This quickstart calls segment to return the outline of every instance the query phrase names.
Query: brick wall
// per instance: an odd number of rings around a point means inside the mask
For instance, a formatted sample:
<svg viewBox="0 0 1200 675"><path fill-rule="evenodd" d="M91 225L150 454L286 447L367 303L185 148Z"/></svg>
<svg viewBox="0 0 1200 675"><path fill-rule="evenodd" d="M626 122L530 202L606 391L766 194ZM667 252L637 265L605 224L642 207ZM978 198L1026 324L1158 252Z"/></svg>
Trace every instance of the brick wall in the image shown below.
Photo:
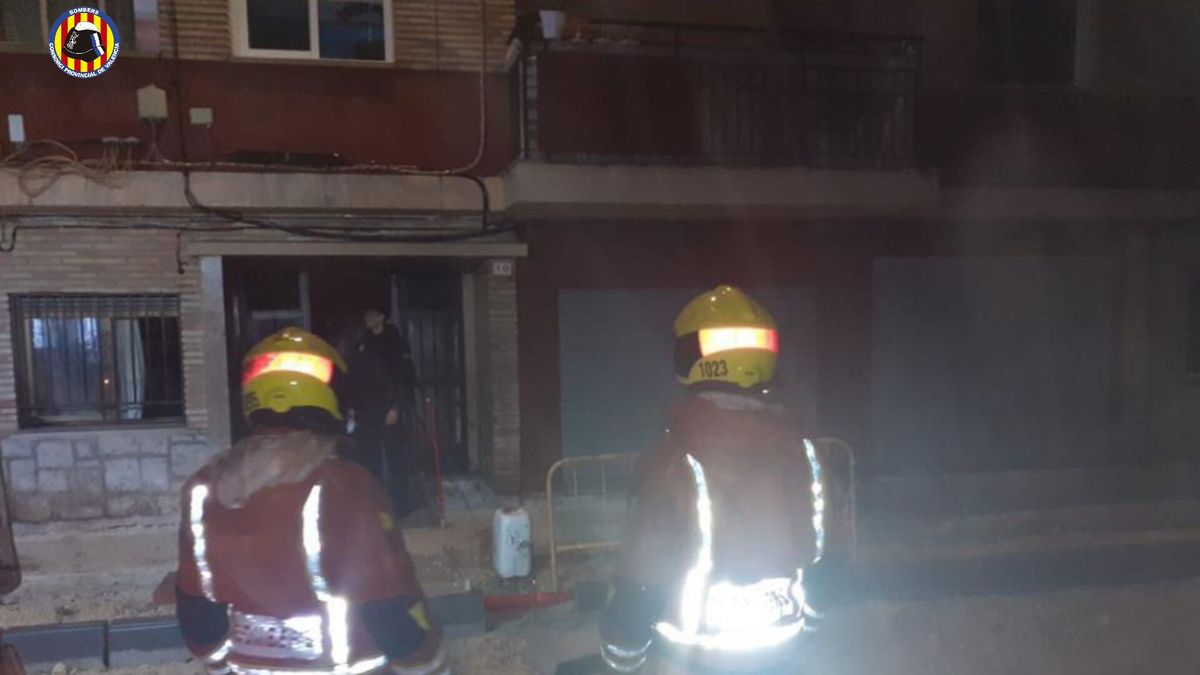
<svg viewBox="0 0 1200 675"><path fill-rule="evenodd" d="M174 511L179 484L216 450L209 444L199 264L185 255L190 244L202 241L277 242L289 237L273 232L213 233L183 237L183 274L177 273L176 236L168 232L100 230L53 230L27 227L21 230L14 253L0 254L0 454L16 519L30 521L154 514ZM181 300L181 331L186 421L171 428L19 429L9 295L23 293L179 293ZM475 276L479 334L481 461L489 481L498 491L512 493L518 489L520 466L520 424L517 361L517 301L515 277L493 277L488 264ZM57 224L79 224L67 218Z"/></svg>
<svg viewBox="0 0 1200 675"><path fill-rule="evenodd" d="M477 70L480 62L480 16L482 7L479 0L393 0L395 65L403 68L445 70ZM190 59L229 59L232 54L230 22L230 0L163 0L159 3L163 52L173 54L175 20L178 28L180 56ZM514 0L485 0L489 66L494 70L501 69L509 35L515 20Z"/></svg>
<svg viewBox="0 0 1200 675"><path fill-rule="evenodd" d="M164 54L174 55L175 30L178 29L179 57L191 59L227 59L231 55L230 0L161 0L159 6L161 48Z"/></svg>
<svg viewBox="0 0 1200 675"><path fill-rule="evenodd" d="M456 70L478 70L480 62L480 14L482 6L479 0L393 0L395 23L395 58L398 66L419 69ZM515 20L514 0L486 0L488 59L489 67L494 70L500 69Z"/></svg>
<svg viewBox="0 0 1200 675"><path fill-rule="evenodd" d="M204 390L198 269L186 260L182 276L177 269L175 236L170 233L118 231L66 231L22 229L13 253L0 254L0 448L16 520L35 520L132 515L174 509L174 494L185 472L211 453L204 437L208 419ZM175 428L135 428L86 432L49 429L19 431L9 294L34 293L178 293L181 299L181 332L186 423Z"/></svg>
<svg viewBox="0 0 1200 675"><path fill-rule="evenodd" d="M502 493L514 493L519 489L521 456L519 394L517 347L517 299L515 278L491 276L491 265L485 265L475 276L479 333L477 363L482 374L479 411L481 434L481 463L483 471L493 488Z"/></svg>

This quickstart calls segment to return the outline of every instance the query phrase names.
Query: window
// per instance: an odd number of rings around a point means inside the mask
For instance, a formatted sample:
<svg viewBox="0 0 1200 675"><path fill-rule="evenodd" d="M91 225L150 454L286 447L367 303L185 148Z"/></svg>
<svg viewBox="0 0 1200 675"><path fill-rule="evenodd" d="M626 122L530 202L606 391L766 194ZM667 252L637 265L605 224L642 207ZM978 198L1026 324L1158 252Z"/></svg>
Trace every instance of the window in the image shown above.
<svg viewBox="0 0 1200 675"><path fill-rule="evenodd" d="M231 0L238 51L241 55L275 58L322 59L371 61L390 61L392 57L392 21L391 0Z"/></svg>
<svg viewBox="0 0 1200 675"><path fill-rule="evenodd" d="M183 419L182 370L178 296L163 295L11 295L20 426L25 427L78 424L120 424Z"/></svg>
<svg viewBox="0 0 1200 675"><path fill-rule="evenodd" d="M159 48L158 0L91 0L85 3L78 0L0 0L0 43L23 44L43 47L52 24L65 12L81 6L95 7L107 13L118 27L122 41L122 51L157 52Z"/></svg>
<svg viewBox="0 0 1200 675"><path fill-rule="evenodd" d="M984 80L992 83L1068 85L1074 84L1076 52L1077 0L982 0L980 20L980 71Z"/></svg>

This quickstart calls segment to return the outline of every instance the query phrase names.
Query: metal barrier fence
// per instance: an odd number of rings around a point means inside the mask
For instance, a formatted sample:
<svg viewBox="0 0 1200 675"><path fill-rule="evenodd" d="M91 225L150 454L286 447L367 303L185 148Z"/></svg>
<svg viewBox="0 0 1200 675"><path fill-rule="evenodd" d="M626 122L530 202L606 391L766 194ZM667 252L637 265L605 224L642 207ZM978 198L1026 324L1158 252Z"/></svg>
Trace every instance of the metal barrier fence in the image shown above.
<svg viewBox="0 0 1200 675"><path fill-rule="evenodd" d="M621 539L602 536L589 539L576 528L570 541L559 542L560 517L556 499L562 495L556 487L558 479L567 479L566 492L572 499L589 495L598 496L607 504L610 495L617 495L624 489L627 505L634 497L628 491L628 476L621 476L620 470L630 474L640 455L635 454L607 454L558 460L547 472L546 487L552 591L559 592L559 556L568 553L613 551L620 547ZM835 535L833 545L845 545L851 561L856 560L858 547L857 518L856 457L850 445L838 438L821 438L814 441L821 461L826 470L826 488L832 508L832 523L844 523L844 527L836 524L826 528ZM619 530L619 524L608 523L609 527L593 528L608 531ZM844 535L844 542L837 541ZM585 471L581 480L581 468Z"/></svg>
<svg viewBox="0 0 1200 675"><path fill-rule="evenodd" d="M640 456L636 454L606 454L586 457L565 458L555 463L547 473L546 486L552 589L556 593L559 589L559 573L558 558L560 554L571 552L592 552L614 550L620 547L620 539L607 538L588 540L580 540L578 531L569 543L560 543L558 535L559 520L556 505L555 478L570 473L569 494L576 498L595 490L597 478L599 485L599 496L606 501L611 493L624 487L621 480L610 480L610 471L614 473L622 467L629 472ZM584 481L580 481L580 468L593 470L584 475ZM633 496L626 491L627 499Z"/></svg>

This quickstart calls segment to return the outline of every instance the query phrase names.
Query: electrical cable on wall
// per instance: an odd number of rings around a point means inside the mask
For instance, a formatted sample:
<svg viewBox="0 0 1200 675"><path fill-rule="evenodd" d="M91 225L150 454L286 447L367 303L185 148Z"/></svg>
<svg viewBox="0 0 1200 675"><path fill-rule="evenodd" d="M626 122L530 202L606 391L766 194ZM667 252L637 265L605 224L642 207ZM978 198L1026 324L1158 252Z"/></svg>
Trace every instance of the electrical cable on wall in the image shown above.
<svg viewBox="0 0 1200 675"><path fill-rule="evenodd" d="M455 168L436 170L390 165L356 165L343 167L303 168L287 165L222 162L194 163L188 160L183 111L181 65L177 12L171 11L172 22L175 112L179 135L181 161L162 160L151 164L154 168L178 168L184 180L184 196L192 211L229 223L221 226L150 223L127 225L38 225L36 229L75 230L145 230L172 231L177 233L177 261L182 269L182 233L266 230L313 239L388 243L397 242L430 243L460 241L514 231L512 225L490 222L490 196L484 180L468 173L481 163L486 152L487 134L487 17L486 0L480 0L479 126L476 152L468 163ZM286 224L251 216L236 210L209 206L200 201L193 191L191 169L196 167L264 170L285 172L360 173L457 178L472 182L481 193L480 229L447 233L444 228L338 226L320 227ZM125 185L125 173L161 156L157 151L158 130L154 131L152 147L143 162L134 162L133 147L141 139L102 139L103 154L99 160L81 160L76 152L61 142L50 140L33 141L0 160L0 168L16 168L19 187L31 200L43 194L63 175L76 175L116 189ZM0 221L0 253L11 253L15 248L22 226L14 223L10 229ZM57 154L33 156L35 149L56 149ZM24 219L62 216L62 214L25 214ZM403 214L397 219L430 220L411 214ZM362 214L364 220L382 216ZM346 217L359 218L357 214L341 214ZM126 151L123 159L120 150L123 146Z"/></svg>
<svg viewBox="0 0 1200 675"><path fill-rule="evenodd" d="M251 218L236 210L214 207L205 204L196 197L192 186L191 163L187 155L187 145L183 115L183 104L178 12L171 11L174 79L172 87L175 100L175 113L182 162L178 164L184 180L184 195L190 207L197 212L216 217L234 224L244 223L268 230L326 240L391 242L440 241L455 241L491 235L512 229L491 227L489 221L490 199L486 185L479 177L467 175L481 163L486 152L487 132L487 15L486 0L480 0L480 47L478 141L475 156L466 164L452 169L434 170L395 166L380 167L368 166L338 167L336 173L365 171L398 175L460 178L471 181L481 192L481 228L475 232L427 236L370 234L353 228L317 228L283 224L258 218ZM405 228L374 228L370 232L405 231ZM274 165L265 165L266 168L281 168Z"/></svg>
<svg viewBox="0 0 1200 675"><path fill-rule="evenodd" d="M124 186L124 173L133 168L132 145L127 139L102 139L102 158L91 160L81 160L76 152L61 142L46 139L27 142L10 154L0 159L0 168L12 168L17 171L18 187L25 196L32 200L42 195L65 175L78 175L111 188L118 188ZM126 148L125 157L120 156L122 145ZM41 150L50 150L53 154L44 154Z"/></svg>

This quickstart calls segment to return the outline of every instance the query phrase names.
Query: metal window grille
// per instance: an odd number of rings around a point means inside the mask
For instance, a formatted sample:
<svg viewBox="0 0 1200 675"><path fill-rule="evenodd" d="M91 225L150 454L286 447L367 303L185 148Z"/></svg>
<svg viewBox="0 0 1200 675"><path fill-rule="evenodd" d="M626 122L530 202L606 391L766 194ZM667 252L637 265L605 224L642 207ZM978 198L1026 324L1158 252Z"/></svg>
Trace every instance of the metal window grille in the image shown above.
<svg viewBox="0 0 1200 675"><path fill-rule="evenodd" d="M524 156L553 161L671 163L711 163L766 166L797 165L839 169L900 169L915 164L915 113L923 45L917 38L829 34L783 35L777 49L756 51L727 47L705 47L695 34L698 29L679 27L674 34L676 44L670 47L646 43L622 53L605 43L553 47L533 40L514 70L518 142ZM612 154L597 151L590 139L577 146L577 136L542 138L543 128L569 126L572 122L549 118L565 114L555 105L547 105L562 84L544 65L590 53L590 67L603 75L594 86L611 89L609 97L617 107L634 92L653 92L670 76L684 96L671 109L685 129L694 121L696 128L666 142L654 134L636 132L662 120L632 120ZM645 101L631 100L624 109L627 115L644 115ZM630 62L654 67L632 68Z"/></svg>
<svg viewBox="0 0 1200 675"><path fill-rule="evenodd" d="M442 454L442 471L463 471L467 469L467 431L462 327L461 314L456 311L430 310L405 310L398 319L401 330L408 338L416 374L416 387L423 397L433 404L436 420L424 420L425 424L434 423ZM416 410L428 412L428 407L423 403L419 403Z"/></svg>
<svg viewBox="0 0 1200 675"><path fill-rule="evenodd" d="M179 297L172 295L19 295L11 296L19 419L22 428L82 424L136 424L180 420L184 417Z"/></svg>

